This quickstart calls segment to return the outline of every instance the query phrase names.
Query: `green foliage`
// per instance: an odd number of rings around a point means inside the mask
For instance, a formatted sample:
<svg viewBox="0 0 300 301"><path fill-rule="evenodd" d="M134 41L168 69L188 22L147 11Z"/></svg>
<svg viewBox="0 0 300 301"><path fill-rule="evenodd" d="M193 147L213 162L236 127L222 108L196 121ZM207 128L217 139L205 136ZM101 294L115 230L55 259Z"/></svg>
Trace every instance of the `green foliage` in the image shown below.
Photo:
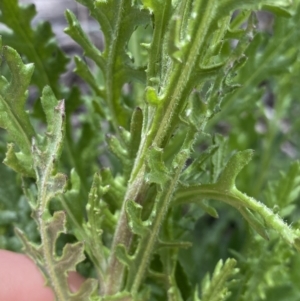
<svg viewBox="0 0 300 301"><path fill-rule="evenodd" d="M69 60L53 39L50 23L42 23L35 28L30 25L36 11L33 5L22 6L16 1L3 0L0 4L0 22L7 26L0 41L1 62L0 97L1 157L4 163L0 169L0 247L18 251L22 242L23 248L44 274L47 283L53 290L58 301L75 300L166 300L173 301L272 300L278 296L290 301L299 300L299 261L297 253L300 249L299 204L300 165L296 159L287 169L288 154L299 160L297 150L300 124L289 117L298 115L299 47L300 1L276 0L247 1L233 0L142 0L128 1L78 0L99 24L105 41L103 50L97 49L73 12L66 10L67 27L64 31L82 47L85 56L91 59L88 65L83 58L75 56L75 71L90 87L89 94L83 96L77 87L65 87L58 81ZM76 293L70 293L67 281L68 272L78 269L88 277ZM26 103L31 85L37 87L41 97L28 113ZM258 12L268 11L274 23L267 31L259 27L263 19ZM287 289L291 292L285 298L284 293Z"/></svg>
<svg viewBox="0 0 300 301"><path fill-rule="evenodd" d="M0 8L1 14L0 19L0 23L3 23L12 31L1 33L4 44L19 50L17 51L23 56L25 56L27 61L35 64L35 71L32 77L31 83L37 86L40 91L42 91L45 85L50 85L55 92L58 93L58 80L61 74L65 71L68 60L63 52L53 41L54 36L49 23L45 22L40 23L36 28L32 28L31 25L32 20L36 14L35 6L33 4L24 6L19 5L17 0L3 0L0 4Z"/></svg>
<svg viewBox="0 0 300 301"><path fill-rule="evenodd" d="M2 54L12 74L11 82L9 82L4 78L2 78L1 109L1 127L6 129L8 133L20 149L20 153L15 153L13 149L13 144L9 144L5 160L6 164L22 174L29 176L33 175L32 169L31 146L31 141L35 134L30 122L28 114L25 111L24 107L27 95L27 90L33 70L33 64L24 65L20 57L14 49L4 46Z"/></svg>
<svg viewBox="0 0 300 301"><path fill-rule="evenodd" d="M208 273L203 280L202 285L202 298L200 299L196 298L195 300L203 301L208 300L213 300L217 301L226 300L230 294L226 286L225 285L228 280L228 278L234 276L239 270L235 268L236 262L234 259L227 259L224 265L221 259L217 264L211 279Z"/></svg>

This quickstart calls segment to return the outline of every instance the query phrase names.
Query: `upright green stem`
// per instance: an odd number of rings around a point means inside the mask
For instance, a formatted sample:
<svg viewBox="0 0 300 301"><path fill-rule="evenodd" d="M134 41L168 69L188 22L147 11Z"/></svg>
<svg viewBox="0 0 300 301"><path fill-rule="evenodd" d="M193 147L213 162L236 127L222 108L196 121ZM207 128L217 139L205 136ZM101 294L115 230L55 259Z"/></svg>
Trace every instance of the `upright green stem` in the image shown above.
<svg viewBox="0 0 300 301"><path fill-rule="evenodd" d="M150 135L142 135L142 137L146 137L141 143L135 162L128 185L127 191L125 196L123 202L113 240L111 251L111 255L109 261L107 272L108 278L107 278L104 291L106 295L111 295L115 294L120 291L123 285L124 271L124 265L118 259L116 255L116 249L119 244L124 245L126 250L129 250L132 240L133 234L128 226L128 223L126 213L126 204L128 200L138 201L139 197L146 188L147 186L145 182L145 154L146 150L150 147L152 139Z"/></svg>
<svg viewBox="0 0 300 301"><path fill-rule="evenodd" d="M182 103L188 95L183 95L193 69L197 62L199 53L205 42L205 38L209 27L206 25L210 23L211 14L214 9L216 0L208 2L205 8L205 12L202 16L201 23L197 30L196 34L187 56L185 64L176 63L172 77L166 90L162 105L149 111L146 129L143 132L142 139L134 166L132 170L128 188L123 204L113 241L112 254L109 262L108 273L109 277L106 286L105 294L112 294L117 292L122 285L124 270L123 266L116 257L115 251L118 244L123 244L127 251L131 244L131 240L132 234L127 224L125 208L127 200L136 200L137 195L142 191L145 184L144 175L146 154L150 146L154 143L160 147L164 139L169 133L169 126L176 117L175 111L182 106ZM153 233L158 233L162 221L165 215L169 202L177 183L184 161L181 166L177 169L174 177L168 186L169 188L161 197L160 208L157 221L153 225ZM148 262L150 253L148 254L145 261L143 261L136 280L133 280L132 287L133 292L138 290L144 272ZM154 245L156 241L156 237L151 237L147 244L147 251L152 252Z"/></svg>
<svg viewBox="0 0 300 301"><path fill-rule="evenodd" d="M216 4L215 5L216 0L212 0L207 3L201 19L201 23L197 29L194 40L191 44L187 57L184 62L175 64L174 73L166 89L166 94L164 98L166 102L166 107L159 112L162 114L156 114L152 123L156 128L157 130L154 141L159 147L164 140L164 138L169 136L170 124L172 124L173 119L178 117L177 112L178 108L182 108L182 102L184 102L189 95L184 95L185 88L189 85L189 81L199 58L199 54L205 42L209 28L210 21L215 10Z"/></svg>
<svg viewBox="0 0 300 301"><path fill-rule="evenodd" d="M119 244L123 244L128 251L132 241L133 234L129 228L128 225L125 207L128 200L138 201L139 198L145 187L145 183L144 178L145 172L144 168L143 168L133 182L129 186L124 199L114 236L111 250L111 255L109 261L107 272L107 277L105 285L104 290L105 295L112 295L120 291L123 285L124 271L124 265L117 259L116 254L116 249Z"/></svg>
<svg viewBox="0 0 300 301"><path fill-rule="evenodd" d="M149 230L146 235L142 238L136 255L133 264L137 269L134 273L130 273L128 277L127 288L131 292L133 296L136 295L145 276L145 271L148 266L152 254L157 241L161 226L164 220L166 214L169 208L169 204L171 200L176 187L178 183L179 177L189 155L189 151L185 149L179 153L180 159L174 173L164 186L169 188L163 190L162 192L158 194L158 199L156 205L157 210L156 210L153 221ZM188 145L194 139L187 135L187 139Z"/></svg>

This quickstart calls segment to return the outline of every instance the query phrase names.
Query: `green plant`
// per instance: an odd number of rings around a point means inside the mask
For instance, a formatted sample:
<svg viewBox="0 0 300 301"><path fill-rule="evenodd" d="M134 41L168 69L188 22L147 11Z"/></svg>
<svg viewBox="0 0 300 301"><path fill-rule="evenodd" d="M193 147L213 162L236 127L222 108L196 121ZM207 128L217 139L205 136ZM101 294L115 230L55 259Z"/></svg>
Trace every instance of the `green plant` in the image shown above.
<svg viewBox="0 0 300 301"><path fill-rule="evenodd" d="M66 11L68 26L65 31L81 46L88 61L75 55L76 72L90 87L90 94L83 96L78 87L63 87L58 78L65 71L68 60L55 43L48 22L32 28L31 21L35 14L34 5L20 6L16 0L1 0L0 5L0 21L10 29L2 32L0 95L0 125L3 129L1 147L4 163L1 167L0 216L0 247L19 251L21 239L26 252L37 264L55 293L57 300L263 300L299 300L299 276L296 272L300 265L296 250L300 250L299 211L298 201L300 172L300 162L296 161L286 168L287 156L279 147L289 145L286 152L298 152L290 145L299 141L298 105L300 68L299 55L300 1L278 0L243 1L237 0L136 0L132 1L102 0L76 0L89 9L92 17L99 22L105 41L104 51L96 48L72 12ZM75 295L70 292L67 283L67 272L76 267L89 278ZM258 29L256 11L270 11L275 23L270 32ZM30 84L42 95L29 113L24 109ZM285 171L280 175L276 175L279 168Z"/></svg>

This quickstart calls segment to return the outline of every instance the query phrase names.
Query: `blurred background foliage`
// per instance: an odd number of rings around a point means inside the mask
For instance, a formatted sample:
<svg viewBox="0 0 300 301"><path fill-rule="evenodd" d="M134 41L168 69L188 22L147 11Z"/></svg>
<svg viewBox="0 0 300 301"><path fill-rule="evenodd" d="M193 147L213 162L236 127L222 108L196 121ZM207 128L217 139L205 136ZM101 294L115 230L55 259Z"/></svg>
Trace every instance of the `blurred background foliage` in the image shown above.
<svg viewBox="0 0 300 301"><path fill-rule="evenodd" d="M227 95L221 106L221 110L210 122L205 132L211 133L195 147L195 151L203 151L217 144L212 157L208 159L199 174L199 180L204 183L216 178L234 150L254 149L256 154L253 160L241 173L236 181L239 189L261 201L279 213L291 227L299 226L300 210L299 194L300 172L299 158L300 108L300 62L299 58L300 36L300 14L298 10L293 17L275 17L270 13L262 11L257 12L257 32L248 50L249 58L234 80L242 86L233 93ZM35 70L29 95L28 105L36 126L42 129L44 117L37 101L44 85L49 84L59 98L65 98L67 115L66 136L61 167L68 175L74 166L81 181L80 188L71 187L76 179L75 174L67 197L74 199L84 208L93 173L99 168L110 167L114 175L118 175L121 170L118 160L105 150L104 134L113 131L107 123L102 121L106 111L98 104L101 93L98 89L101 84L89 87L76 73L83 74L79 67L73 72L75 65L74 54L84 59L93 71L93 76L101 83L101 74L92 61L85 57L78 45L63 33L66 23L63 13L66 7L73 10L97 47L103 50L103 38L97 24L84 7L72 0L22 0L20 4L36 3L37 15L33 6L29 6L24 10L17 9L17 0L12 0L10 5L15 6L21 21L24 14L32 15L31 30L25 34L10 20L6 20L4 10L0 16L0 30L4 43L16 48L26 62L35 62ZM193 247L180 251L176 274L177 280L182 293L191 285L199 284L207 272L212 273L220 257L225 261L229 256L237 259L240 272L236 277L237 281L231 283L233 293L228 300L245 301L269 300L300 301L300 259L298 254L275 235L270 234L270 241L265 241L254 233L235 210L215 201L210 201L218 211L219 218L213 218L194 205L178 210L182 226L177 236L193 242ZM0 169L0 248L16 251L20 251L21 245L14 233L14 226L21 228L32 241L40 241L34 221L30 217L30 209L21 189L21 180L2 163ZM151 27L140 26L133 34L128 45L135 66L144 67L147 62L147 52L139 44L151 41ZM122 98L128 108L132 108L133 99L140 99L142 104L143 86L126 83L122 90ZM0 159L3 160L6 149L6 133L1 129ZM36 63L36 55L32 53L33 49L48 56ZM93 273L87 259L82 269L86 274ZM164 300L164 294L158 288L153 300ZM240 26L245 26L242 21L236 19L237 13L231 18ZM73 236L64 236L61 243L72 241ZM159 257L153 262L154 268L160 269ZM60 207L59 202L53 202L53 208ZM166 221L165 229L171 223L176 221ZM235 47L234 39L228 47ZM5 66L1 65L1 71L5 73Z"/></svg>

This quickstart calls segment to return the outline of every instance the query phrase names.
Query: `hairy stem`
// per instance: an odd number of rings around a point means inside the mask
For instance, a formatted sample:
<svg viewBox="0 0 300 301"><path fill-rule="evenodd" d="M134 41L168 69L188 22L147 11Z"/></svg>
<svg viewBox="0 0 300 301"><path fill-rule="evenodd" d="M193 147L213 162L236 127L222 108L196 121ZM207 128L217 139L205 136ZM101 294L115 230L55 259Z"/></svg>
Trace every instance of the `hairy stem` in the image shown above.
<svg viewBox="0 0 300 301"><path fill-rule="evenodd" d="M148 118L146 128L142 135L142 139L131 175L127 192L124 199L117 227L113 241L112 254L109 262L108 275L110 275L106 285L107 289L105 290L107 294L116 293L122 284L124 269L116 257L115 250L118 244L123 244L127 251L131 244L132 234L127 224L125 208L127 199L136 201L136 197L141 191L145 185L144 176L146 153L153 142L160 147L165 137L169 135L168 129L173 119L177 117L175 112L182 104L179 102L184 100L183 94L190 78L191 73L197 61L199 52L204 43L206 34L208 30L207 23L209 23L208 17L210 16L214 6L215 0L206 5L205 13L202 17L200 26L197 30L196 37L191 44L187 59L185 65L177 64L173 71L173 76L167 88L166 96L164 98L168 105L162 104L159 108L153 109L149 114L150 118ZM173 194L181 169L174 178L162 201L162 213L154 225L153 232L158 231L165 215L170 198ZM132 290L135 291L139 288L140 282L143 276L139 274L138 279L132 285ZM149 242L148 251L152 252L155 240ZM144 273L147 262L143 262L139 273ZM149 256L145 256L146 260L149 261Z"/></svg>
<svg viewBox="0 0 300 301"><path fill-rule="evenodd" d="M170 202L173 196L175 190L177 186L180 175L183 168L189 155L189 148L192 144L194 135L193 131L189 131L182 149L178 154L178 160L176 168L174 172L170 178L163 186L168 188L158 194L158 199L155 205L156 209L157 210L153 210L154 214L153 218L149 217L152 219L150 228L146 235L142 238L136 255L133 264L137 269L134 274L132 273L129 274L127 285L127 289L131 291L132 295L135 295L138 291L143 280L145 276L145 272L147 268L154 250L155 245L156 245L161 226L163 222L169 207Z"/></svg>
<svg viewBox="0 0 300 301"><path fill-rule="evenodd" d="M105 294L110 295L114 294L120 291L123 285L124 271L124 265L117 259L116 254L116 249L119 244L125 245L127 251L131 245L133 234L128 226L127 218L125 209L127 201L131 200L138 201L140 195L145 189L145 182L144 180L145 170L141 168L140 173L136 178L134 182L130 184L125 195L122 207L115 232L112 245L107 272L108 278L107 277L104 290Z"/></svg>
<svg viewBox="0 0 300 301"><path fill-rule="evenodd" d="M177 190L175 202L178 203L185 202L188 200L194 201L202 199L213 199L222 201L234 207L238 210L242 207L247 208L253 211L258 213L264 220L267 225L271 228L275 230L289 243L294 246L300 250L299 239L297 234L276 214L261 202L257 201L253 198L248 196L240 191L234 187L230 189L223 189L218 187L218 183L214 184L208 184L202 185L195 187L189 187L189 189L182 189L178 191Z"/></svg>

